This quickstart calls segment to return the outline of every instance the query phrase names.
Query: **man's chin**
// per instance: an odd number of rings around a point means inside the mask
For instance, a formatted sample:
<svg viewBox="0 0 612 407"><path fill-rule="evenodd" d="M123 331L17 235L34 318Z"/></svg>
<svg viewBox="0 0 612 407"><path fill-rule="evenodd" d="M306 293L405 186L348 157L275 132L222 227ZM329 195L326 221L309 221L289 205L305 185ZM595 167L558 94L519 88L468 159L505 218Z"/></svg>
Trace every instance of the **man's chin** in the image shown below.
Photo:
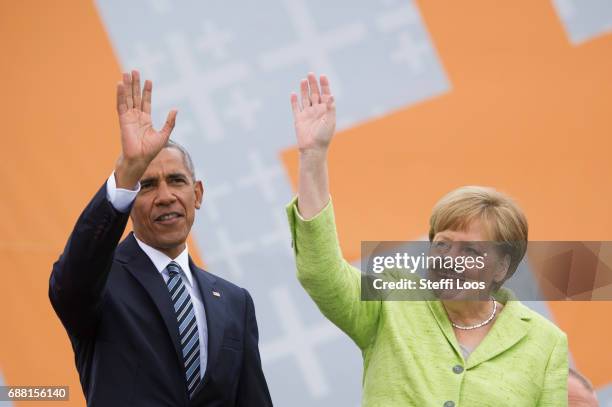
<svg viewBox="0 0 612 407"><path fill-rule="evenodd" d="M186 236L180 236L174 238L159 240L158 241L159 247L165 249L170 249L178 247L185 244L186 240Z"/></svg>
<svg viewBox="0 0 612 407"><path fill-rule="evenodd" d="M174 249L181 246L185 244L187 237L184 233L178 232L174 233L165 233L162 239L158 234L155 239L151 239L148 241L144 239L139 239L148 245L158 250L163 251Z"/></svg>

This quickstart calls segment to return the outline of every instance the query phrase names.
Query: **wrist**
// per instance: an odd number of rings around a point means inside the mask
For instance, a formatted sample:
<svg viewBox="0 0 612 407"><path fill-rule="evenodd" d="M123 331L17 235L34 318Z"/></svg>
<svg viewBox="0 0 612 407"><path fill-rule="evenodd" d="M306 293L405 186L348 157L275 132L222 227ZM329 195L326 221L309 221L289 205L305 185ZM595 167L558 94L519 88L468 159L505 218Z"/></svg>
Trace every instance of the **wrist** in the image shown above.
<svg viewBox="0 0 612 407"><path fill-rule="evenodd" d="M327 157L328 149L326 148L310 148L312 149L299 150L299 160L301 164L319 164L323 163L327 161Z"/></svg>
<svg viewBox="0 0 612 407"><path fill-rule="evenodd" d="M116 187L122 189L135 190L138 183L148 165L148 164L141 161L135 161L126 159L122 156L120 156L116 163L115 170L115 175Z"/></svg>

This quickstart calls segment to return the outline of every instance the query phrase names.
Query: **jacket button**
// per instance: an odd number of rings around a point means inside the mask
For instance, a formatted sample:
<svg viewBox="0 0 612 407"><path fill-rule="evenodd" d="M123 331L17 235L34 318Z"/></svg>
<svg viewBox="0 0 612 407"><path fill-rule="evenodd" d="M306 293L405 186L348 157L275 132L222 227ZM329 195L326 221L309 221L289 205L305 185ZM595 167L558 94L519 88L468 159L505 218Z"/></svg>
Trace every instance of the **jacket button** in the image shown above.
<svg viewBox="0 0 612 407"><path fill-rule="evenodd" d="M463 366L459 365L455 365L452 369L454 373L459 374L461 374L464 370Z"/></svg>
<svg viewBox="0 0 612 407"><path fill-rule="evenodd" d="M455 403L452 401L446 401L443 406L444 407L455 407Z"/></svg>

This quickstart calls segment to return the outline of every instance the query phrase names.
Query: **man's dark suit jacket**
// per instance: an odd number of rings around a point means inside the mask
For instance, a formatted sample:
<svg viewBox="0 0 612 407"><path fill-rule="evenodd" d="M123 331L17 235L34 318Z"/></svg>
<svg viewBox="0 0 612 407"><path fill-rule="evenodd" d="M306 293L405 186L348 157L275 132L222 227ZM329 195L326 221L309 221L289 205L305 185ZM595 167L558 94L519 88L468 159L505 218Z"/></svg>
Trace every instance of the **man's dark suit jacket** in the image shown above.
<svg viewBox="0 0 612 407"><path fill-rule="evenodd" d="M88 406L116 407L127 406L255 406L272 406L261 364L258 346L258 331L253 302L246 290L196 267L190 258L191 270L198 284L205 309L208 329L208 360L204 377L192 400L187 397L185 373L179 340L177 322L165 282L148 257L140 248L132 234L118 245L128 219L128 214L117 211L107 199L105 184L82 213L59 260L54 264L50 280L49 294L52 305L67 331L75 354L76 365Z"/></svg>

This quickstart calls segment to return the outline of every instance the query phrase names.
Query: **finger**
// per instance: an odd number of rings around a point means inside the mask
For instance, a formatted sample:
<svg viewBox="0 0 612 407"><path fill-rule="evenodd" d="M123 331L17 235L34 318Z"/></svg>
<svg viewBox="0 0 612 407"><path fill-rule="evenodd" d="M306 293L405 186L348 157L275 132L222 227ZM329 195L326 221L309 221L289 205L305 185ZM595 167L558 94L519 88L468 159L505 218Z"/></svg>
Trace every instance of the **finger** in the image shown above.
<svg viewBox="0 0 612 407"><path fill-rule="evenodd" d="M132 87L132 81L131 74L129 73L124 73L123 76L123 82L126 98L127 105L129 109L133 108Z"/></svg>
<svg viewBox="0 0 612 407"><path fill-rule="evenodd" d="M308 107L312 104L309 96L308 81L307 79L302 79L300 85L301 96L302 108L304 109Z"/></svg>
<svg viewBox="0 0 612 407"><path fill-rule="evenodd" d="M335 109L335 99L333 95L329 95L329 96L327 99L326 103L328 110L330 110L334 111Z"/></svg>
<svg viewBox="0 0 612 407"><path fill-rule="evenodd" d="M128 108L127 104L125 91L124 86L122 82L118 82L117 85L117 110L120 115L126 112L127 112Z"/></svg>
<svg viewBox="0 0 612 407"><path fill-rule="evenodd" d="M133 70L132 73L132 91L134 107L135 109L140 110L142 109L141 102L140 74L137 70Z"/></svg>
<svg viewBox="0 0 612 407"><path fill-rule="evenodd" d="M320 99L320 93L317 81L315 74L311 72L311 73L308 74L308 81L310 89L310 97L312 104L319 104L321 100Z"/></svg>
<svg viewBox="0 0 612 407"><path fill-rule="evenodd" d="M296 93L294 92L292 92L290 97L292 110L293 112L294 118L296 117L301 110L298 102L298 98Z"/></svg>
<svg viewBox="0 0 612 407"><path fill-rule="evenodd" d="M331 95L329 80L327 76L325 75L321 75L320 78L320 83L321 87L322 95Z"/></svg>
<svg viewBox="0 0 612 407"><path fill-rule="evenodd" d="M151 113L151 105L152 87L152 83L150 80L146 80L144 84L143 94L142 99L142 111L149 114Z"/></svg>
<svg viewBox="0 0 612 407"><path fill-rule="evenodd" d="M176 109L172 109L168 114L166 121L163 127L160 132L166 143L169 138L174 127L175 126L176 118L178 112Z"/></svg>

